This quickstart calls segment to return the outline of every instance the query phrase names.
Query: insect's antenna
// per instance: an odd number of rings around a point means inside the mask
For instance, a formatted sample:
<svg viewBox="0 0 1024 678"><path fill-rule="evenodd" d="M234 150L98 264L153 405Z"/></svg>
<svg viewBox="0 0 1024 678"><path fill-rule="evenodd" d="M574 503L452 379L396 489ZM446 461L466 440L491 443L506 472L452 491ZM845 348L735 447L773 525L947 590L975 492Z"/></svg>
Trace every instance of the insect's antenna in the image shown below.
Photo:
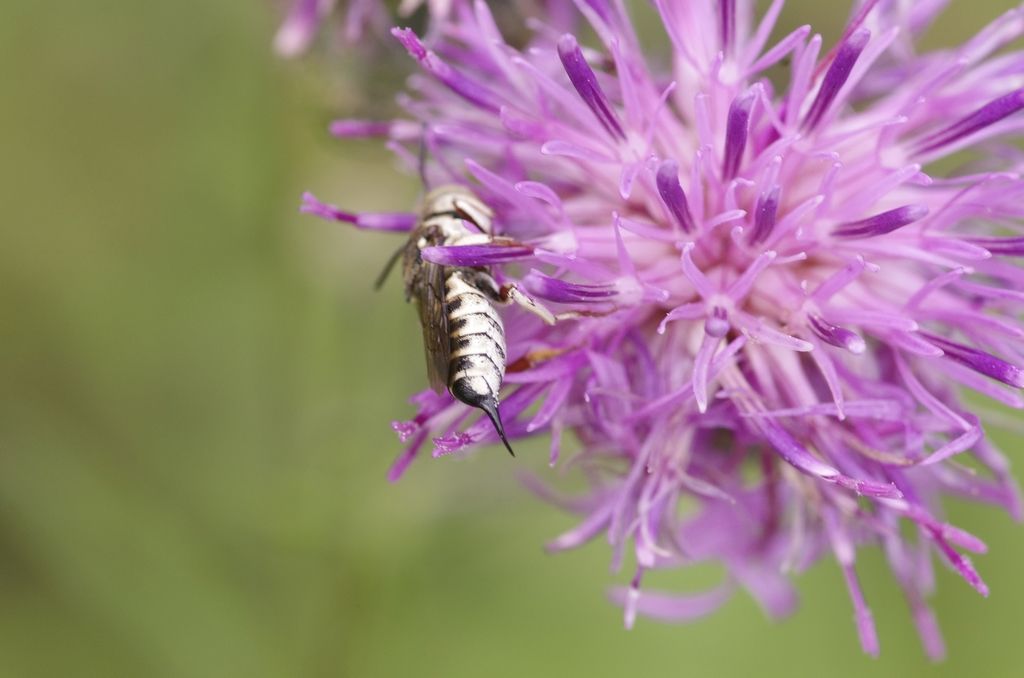
<svg viewBox="0 0 1024 678"><path fill-rule="evenodd" d="M418 171L424 191L429 190L429 184L426 173L427 149L427 137L429 133L429 128L426 122L422 123L418 157Z"/></svg>
<svg viewBox="0 0 1024 678"><path fill-rule="evenodd" d="M375 281L373 287L375 291L380 289L383 285L397 262L401 257L405 248L404 244L396 249L394 253L390 256L383 269Z"/></svg>
<svg viewBox="0 0 1024 678"><path fill-rule="evenodd" d="M426 192L429 188L426 170L427 152L427 139L429 132L429 127L425 121L421 126L421 132L417 160L417 169L421 182L421 191ZM384 268L374 283L374 290L379 290L383 285L397 262L402 257L405 247L404 245L398 248L390 257L386 263Z"/></svg>
<svg viewBox="0 0 1024 678"><path fill-rule="evenodd" d="M489 418L506 448L513 457L516 456L508 441L501 422L500 417L495 399L492 397L481 401L478 405L485 413Z"/></svg>

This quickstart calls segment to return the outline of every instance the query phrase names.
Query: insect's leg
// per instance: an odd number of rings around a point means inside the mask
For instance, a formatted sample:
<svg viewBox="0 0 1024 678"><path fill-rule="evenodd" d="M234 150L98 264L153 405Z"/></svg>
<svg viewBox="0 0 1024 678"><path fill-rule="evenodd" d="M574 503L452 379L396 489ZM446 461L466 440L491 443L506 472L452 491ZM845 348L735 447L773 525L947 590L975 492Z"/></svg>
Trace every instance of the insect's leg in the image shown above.
<svg viewBox="0 0 1024 678"><path fill-rule="evenodd" d="M495 303L505 304L514 303L543 320L547 325L555 325L556 317L545 307L520 290L516 283L509 283L499 286L492 276L488 273L483 271L477 271L473 280L475 286Z"/></svg>
<svg viewBox="0 0 1024 678"><path fill-rule="evenodd" d="M517 284L511 282L499 286L491 274L485 271L475 271L470 281L475 287L486 295L493 303L506 304L514 303L525 310L537 316L546 324L555 325L557 321L583 317L584 314L570 311L555 315L546 307L521 290Z"/></svg>
<svg viewBox="0 0 1024 678"><path fill-rule="evenodd" d="M499 288L499 299L506 303L515 303L527 311L539 317L548 325L554 325L556 322L556 318L551 311L520 290L514 283L508 283Z"/></svg>
<svg viewBox="0 0 1024 678"><path fill-rule="evenodd" d="M465 274L465 280L474 287L485 295L491 301L495 303L505 303L501 295L501 288L491 274L484 270L472 270Z"/></svg>

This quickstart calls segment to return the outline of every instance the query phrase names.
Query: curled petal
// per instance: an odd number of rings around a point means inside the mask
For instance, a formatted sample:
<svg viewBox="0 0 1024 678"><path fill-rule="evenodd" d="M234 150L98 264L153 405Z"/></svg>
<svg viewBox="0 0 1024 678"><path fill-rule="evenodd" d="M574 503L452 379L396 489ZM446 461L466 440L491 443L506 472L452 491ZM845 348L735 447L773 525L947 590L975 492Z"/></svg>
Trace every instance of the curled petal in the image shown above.
<svg viewBox="0 0 1024 678"><path fill-rule="evenodd" d="M855 354L862 354L866 348L866 343L859 335L845 328L830 324L819 316L813 315L809 317L810 327L819 338L830 344L847 350Z"/></svg>
<svg viewBox="0 0 1024 678"><path fill-rule="evenodd" d="M415 214L409 213L356 213L346 212L334 206L318 201L312 193L303 193L303 205L299 208L301 212L314 215L327 220L353 224L360 229L403 232L410 230L416 222L417 218Z"/></svg>
<svg viewBox="0 0 1024 678"><path fill-rule="evenodd" d="M550 277L536 270L532 270L524 279L524 283L528 291L537 296L547 300L564 303L580 303L585 304L607 302L618 296L619 292L613 284L590 285L586 284L572 283Z"/></svg>

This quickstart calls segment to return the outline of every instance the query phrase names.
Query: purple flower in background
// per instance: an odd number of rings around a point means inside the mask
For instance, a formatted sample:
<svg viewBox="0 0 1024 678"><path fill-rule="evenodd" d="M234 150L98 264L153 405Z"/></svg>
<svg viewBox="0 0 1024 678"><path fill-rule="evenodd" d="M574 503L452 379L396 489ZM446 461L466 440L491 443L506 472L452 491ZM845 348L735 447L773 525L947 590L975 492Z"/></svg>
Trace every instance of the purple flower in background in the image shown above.
<svg viewBox="0 0 1024 678"><path fill-rule="evenodd" d="M295 57L307 51L316 37L323 21L335 11L338 0L292 0L287 15L274 37L274 47L278 54L287 57ZM358 41L365 32L375 26L379 28L387 25L389 20L388 13L379 0L353 0L345 4L343 36L348 43Z"/></svg>
<svg viewBox="0 0 1024 678"><path fill-rule="evenodd" d="M285 57L295 57L307 52L325 21L338 14L340 20L342 41L348 44L358 43L368 35L382 35L390 28L393 14L402 17L409 17L423 7L433 24L444 22L457 10L466 11L471 4L468 0L395 0L389 3L382 0L291 0L286 16L273 39L276 52ZM548 22L565 28L565 19L570 13L572 0L506 0L507 12L516 15L546 9Z"/></svg>
<svg viewBox="0 0 1024 678"><path fill-rule="evenodd" d="M808 25L768 43L783 3L776 0L758 17L750 0L654 0L672 53L647 55L620 0L578 0L577 6L598 39L592 48L539 24L526 51L505 44L484 1L458 8L427 48L409 29L393 33L428 75L411 79L405 120L384 123L338 122L336 135L384 137L413 172L419 144L425 145L427 182L468 184L495 210L497 229L523 247L438 248L429 255L450 265L488 265L564 318L552 327L517 309L504 310L509 363L500 410L509 438L548 433L552 466L559 462L566 432L576 434L570 465L590 482L587 494L565 500L535 481L536 491L582 515L580 525L549 544L557 552L605 534L617 566L636 563L630 586L613 592L631 626L636 614L681 621L715 610L737 586L744 588L773 616L788 614L797 602L790 578L829 553L843 570L864 651L878 653L876 631L855 571L859 546L881 545L930 657L943 656L943 641L926 600L934 584L933 561L942 560L984 596L989 591L966 554L986 551L981 540L943 521L942 499L953 495L1001 507L1018 520L1024 517L1017 484L959 392L970 390L1013 408L1024 408L1024 271L1015 261L1024 254L1024 158L1016 144L1024 127L1024 53L1002 49L1024 32L1024 13L1012 10L955 50L919 53L913 41L944 3L858 2L838 44L828 49ZM390 472L395 480L430 440L436 456L498 440L486 418L465 425L475 409L429 391L415 396L416 418L393 426L408 446ZM711 561L725 566L725 581L710 592L684 596L640 590L644 572ZM408 229L413 214L351 215L307 197L305 210L365 228Z"/></svg>

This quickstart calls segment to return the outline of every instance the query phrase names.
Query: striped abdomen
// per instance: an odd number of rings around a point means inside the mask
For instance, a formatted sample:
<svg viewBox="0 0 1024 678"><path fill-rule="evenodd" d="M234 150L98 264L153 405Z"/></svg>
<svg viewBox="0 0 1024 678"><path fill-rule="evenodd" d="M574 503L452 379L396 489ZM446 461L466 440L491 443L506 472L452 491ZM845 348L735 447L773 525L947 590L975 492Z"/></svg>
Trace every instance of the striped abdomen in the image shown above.
<svg viewBox="0 0 1024 678"><path fill-rule="evenodd" d="M448 382L449 390L455 398L469 405L486 409L490 406L497 406L499 393L505 370L506 361L504 331L501 320L490 300L481 289L467 281L465 276L479 274L454 270L445 280L445 297L450 343L450 360Z"/></svg>

